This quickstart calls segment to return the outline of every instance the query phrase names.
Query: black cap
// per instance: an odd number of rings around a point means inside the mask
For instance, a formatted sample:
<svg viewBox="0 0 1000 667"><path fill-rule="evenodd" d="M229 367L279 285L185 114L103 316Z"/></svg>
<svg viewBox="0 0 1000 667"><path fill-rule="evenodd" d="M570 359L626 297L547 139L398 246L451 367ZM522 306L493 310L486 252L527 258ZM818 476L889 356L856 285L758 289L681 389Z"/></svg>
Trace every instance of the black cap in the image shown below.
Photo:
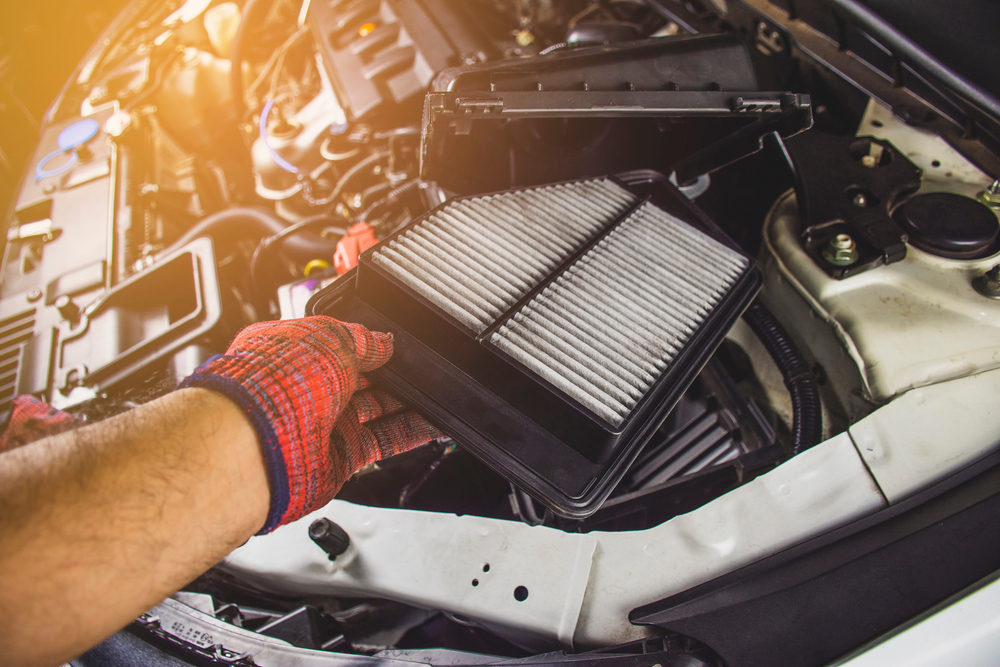
<svg viewBox="0 0 1000 667"><path fill-rule="evenodd" d="M348 535L340 526L326 518L319 518L309 526L309 537L329 555L330 560L333 560L347 549L350 543L350 539Z"/></svg>
<svg viewBox="0 0 1000 667"><path fill-rule="evenodd" d="M895 219L909 236L909 243L915 247L938 256L959 259L974 259L988 256L1000 250L1000 220L990 208L972 198L950 193L927 193L914 196L897 209Z"/></svg>

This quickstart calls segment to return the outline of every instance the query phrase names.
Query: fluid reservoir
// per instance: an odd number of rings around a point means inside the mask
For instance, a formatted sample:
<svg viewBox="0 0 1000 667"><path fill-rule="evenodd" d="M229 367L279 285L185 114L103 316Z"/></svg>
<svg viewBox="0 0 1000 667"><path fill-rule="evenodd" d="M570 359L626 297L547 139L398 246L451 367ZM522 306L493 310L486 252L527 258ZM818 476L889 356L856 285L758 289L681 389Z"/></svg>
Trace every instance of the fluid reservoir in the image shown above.
<svg viewBox="0 0 1000 667"><path fill-rule="evenodd" d="M206 10L203 21L210 43L218 56L225 59L229 59L233 42L240 22L241 14L239 6L231 2L225 2Z"/></svg>
<svg viewBox="0 0 1000 667"><path fill-rule="evenodd" d="M189 47L164 75L163 82L154 98L160 120L168 132L188 149L198 151L213 148L217 150L221 148L220 141L224 141L234 135L237 122L231 99L230 76L230 61L219 58L210 53Z"/></svg>

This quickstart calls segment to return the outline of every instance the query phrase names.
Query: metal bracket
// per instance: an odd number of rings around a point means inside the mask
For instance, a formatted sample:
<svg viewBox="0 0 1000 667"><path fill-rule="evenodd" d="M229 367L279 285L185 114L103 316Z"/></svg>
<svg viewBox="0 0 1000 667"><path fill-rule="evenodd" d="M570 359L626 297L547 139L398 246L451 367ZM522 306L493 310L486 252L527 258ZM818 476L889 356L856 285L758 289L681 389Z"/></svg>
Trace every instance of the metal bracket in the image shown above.
<svg viewBox="0 0 1000 667"><path fill-rule="evenodd" d="M796 193L802 217L802 243L817 265L835 279L843 279L874 268L902 260L906 255L906 235L892 219L891 210L900 199L919 188L921 171L889 142L869 137L839 137L812 131L783 144L796 180ZM837 249L850 249L851 256L831 252Z"/></svg>

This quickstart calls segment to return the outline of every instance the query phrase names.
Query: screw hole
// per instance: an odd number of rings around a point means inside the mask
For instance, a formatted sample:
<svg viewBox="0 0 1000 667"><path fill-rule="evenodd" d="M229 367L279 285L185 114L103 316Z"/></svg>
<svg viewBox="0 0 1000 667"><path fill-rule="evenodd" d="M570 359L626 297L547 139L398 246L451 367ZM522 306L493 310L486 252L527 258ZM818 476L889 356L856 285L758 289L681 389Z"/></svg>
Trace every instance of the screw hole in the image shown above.
<svg viewBox="0 0 1000 667"><path fill-rule="evenodd" d="M931 166L935 168L937 168L941 166L941 162L938 160L934 160L931 162Z"/></svg>
<svg viewBox="0 0 1000 667"><path fill-rule="evenodd" d="M486 573L490 571L490 566L487 562L483 567L483 572Z"/></svg>
<svg viewBox="0 0 1000 667"><path fill-rule="evenodd" d="M473 587L475 587L479 585L479 580L477 579L473 579L472 582L471 581Z"/></svg>
<svg viewBox="0 0 1000 667"><path fill-rule="evenodd" d="M514 597L517 601L522 602L527 599L528 595L528 589L524 586L517 586L514 591Z"/></svg>
<svg viewBox="0 0 1000 667"><path fill-rule="evenodd" d="M876 119L871 121L871 125L875 127L883 127L884 123L881 121Z"/></svg>

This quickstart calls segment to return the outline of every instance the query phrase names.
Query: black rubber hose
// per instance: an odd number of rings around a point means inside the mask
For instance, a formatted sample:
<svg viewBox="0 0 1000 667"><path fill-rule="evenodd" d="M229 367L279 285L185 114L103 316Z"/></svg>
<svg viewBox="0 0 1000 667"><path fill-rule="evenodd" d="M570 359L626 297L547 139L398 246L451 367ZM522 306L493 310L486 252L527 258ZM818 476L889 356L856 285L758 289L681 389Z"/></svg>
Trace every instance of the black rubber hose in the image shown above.
<svg viewBox="0 0 1000 667"><path fill-rule="evenodd" d="M418 188L421 184L420 179L412 179L392 189L382 198L372 204L363 212L359 218L361 222L367 222L372 213L379 209L397 202L401 198L410 192Z"/></svg>
<svg viewBox="0 0 1000 667"><path fill-rule="evenodd" d="M250 34L266 13L273 0L246 0L242 8L240 24L234 37L231 49L231 92L237 120L242 122L246 110L244 96L243 63L246 56L245 52L249 43Z"/></svg>
<svg viewBox="0 0 1000 667"><path fill-rule="evenodd" d="M762 342L781 372L791 397L793 416L792 439L792 456L817 444L822 436L822 412L817 383L810 368L784 328L764 305L756 300L744 313L743 318Z"/></svg>
<svg viewBox="0 0 1000 667"><path fill-rule="evenodd" d="M264 209L248 207L236 207L217 212L205 217L188 230L176 241L160 254L166 254L175 250L201 236L211 236L217 245L225 245L234 241L246 238L262 238L277 235L289 226L274 214ZM332 257L336 249L337 239L329 239L317 234L304 232L280 238L279 250L297 261L306 262L312 259Z"/></svg>
<svg viewBox="0 0 1000 667"><path fill-rule="evenodd" d="M308 228L322 226L327 230L333 228L340 238L348 233L348 229L334 226L339 222L346 222L345 220L326 215L320 215L305 219L286 228L277 234L264 237L259 243L251 258L249 270L251 278L255 285L259 286L258 277L258 271L260 263L272 248L282 249L285 242L290 236L304 234ZM333 240L322 237L323 243L317 244L315 240L310 240L311 248L325 247L326 253L324 259L329 258L335 252L337 243L340 239ZM322 256L315 254L315 250L311 258L316 258ZM329 252L329 247L332 243L334 252Z"/></svg>

